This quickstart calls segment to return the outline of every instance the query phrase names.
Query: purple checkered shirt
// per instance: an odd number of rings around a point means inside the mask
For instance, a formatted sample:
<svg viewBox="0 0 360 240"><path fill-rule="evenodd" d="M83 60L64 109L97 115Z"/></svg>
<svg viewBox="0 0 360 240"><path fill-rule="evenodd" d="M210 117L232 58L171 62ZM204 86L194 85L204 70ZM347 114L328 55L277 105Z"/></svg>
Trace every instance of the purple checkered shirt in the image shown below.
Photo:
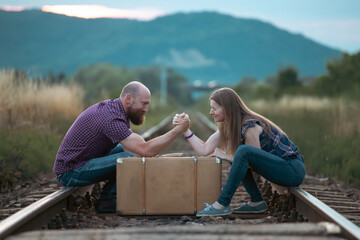
<svg viewBox="0 0 360 240"><path fill-rule="evenodd" d="M271 129L267 135L263 130L260 136L260 143L261 149L285 159L296 158L299 154L299 150L287 136L283 133L277 130L274 126L270 125ZM256 123L264 129L266 128L266 124L261 124L259 120L252 119L245 122L242 127L242 138L245 142L245 132L250 128L255 127Z"/></svg>
<svg viewBox="0 0 360 240"><path fill-rule="evenodd" d="M91 159L101 157L105 155L121 141L128 137L132 133L130 129L130 123L120 99L105 100L90 107L80 114L76 120L72 125L66 134L59 148L56 158L53 170L55 174L59 174L71 171L82 166Z"/></svg>

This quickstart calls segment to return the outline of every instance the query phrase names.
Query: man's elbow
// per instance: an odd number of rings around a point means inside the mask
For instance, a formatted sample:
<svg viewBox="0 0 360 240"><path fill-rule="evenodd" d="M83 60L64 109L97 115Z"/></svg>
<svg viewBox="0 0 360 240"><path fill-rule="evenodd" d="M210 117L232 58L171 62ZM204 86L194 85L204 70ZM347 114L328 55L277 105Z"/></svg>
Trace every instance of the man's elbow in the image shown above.
<svg viewBox="0 0 360 240"><path fill-rule="evenodd" d="M152 157L158 154L151 152L145 152L140 156L145 157Z"/></svg>
<svg viewBox="0 0 360 240"><path fill-rule="evenodd" d="M155 152L151 149L143 148L139 148L137 154L142 157L152 157L158 154L158 153Z"/></svg>

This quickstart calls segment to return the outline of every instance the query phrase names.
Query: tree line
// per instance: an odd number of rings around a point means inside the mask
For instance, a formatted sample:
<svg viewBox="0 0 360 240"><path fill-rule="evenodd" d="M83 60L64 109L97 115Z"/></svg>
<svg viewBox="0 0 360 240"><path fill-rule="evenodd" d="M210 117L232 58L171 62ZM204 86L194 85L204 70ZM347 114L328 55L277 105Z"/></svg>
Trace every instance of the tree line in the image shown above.
<svg viewBox="0 0 360 240"><path fill-rule="evenodd" d="M248 98L263 98L268 99L279 98L285 95L303 95L334 98L339 97L350 99L360 99L360 52L352 55L351 54L343 53L341 59L329 61L326 64L327 73L323 75L315 77L309 77L299 78L299 73L295 66L290 66L279 70L276 76L269 76L264 82L260 83L256 78L246 77L233 87L239 94Z"/></svg>
<svg viewBox="0 0 360 240"><path fill-rule="evenodd" d="M278 70L276 75L267 77L264 82L252 77L244 77L231 87L242 97L250 99L274 99L279 98L285 95L293 96L300 95L335 98L340 97L351 99L360 99L360 52L352 54L343 53L341 58L326 62L327 73L320 76L299 78L299 73L295 66L288 66ZM145 84L153 94L159 94L162 74L165 74L168 96L181 105L186 106L192 105L195 101L192 97L189 80L181 73L171 68L162 69L158 66L147 66L131 68L114 66L108 63L104 63L85 66L78 69L74 75L68 77L63 73L55 74L50 71L44 79L50 83L58 84L74 82L81 85L84 89L85 94L84 99L85 106L88 106L102 99L118 97L123 86L131 81L139 81Z"/></svg>

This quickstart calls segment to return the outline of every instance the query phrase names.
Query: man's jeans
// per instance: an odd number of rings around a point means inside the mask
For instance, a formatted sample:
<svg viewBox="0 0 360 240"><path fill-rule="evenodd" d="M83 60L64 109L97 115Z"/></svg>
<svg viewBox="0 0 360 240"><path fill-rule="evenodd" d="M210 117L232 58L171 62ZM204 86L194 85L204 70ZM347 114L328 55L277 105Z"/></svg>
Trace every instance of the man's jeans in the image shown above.
<svg viewBox="0 0 360 240"><path fill-rule="evenodd" d="M303 158L301 155L293 159L284 159L260 149L247 145L241 145L236 151L227 181L217 201L224 206L228 206L236 190L242 181L246 190L249 194L252 202L262 201L263 199L253 176L252 171L253 170L271 182L286 187L297 186L301 184L305 176L305 168Z"/></svg>
<svg viewBox="0 0 360 240"><path fill-rule="evenodd" d="M101 193L100 198L111 198L116 199L116 162L117 158L136 157L136 155L130 152L124 152L123 146L119 145L112 149L109 153L103 157L91 159L84 165L70 172L56 175L60 183L65 186L85 186L93 184L102 181L106 181Z"/></svg>

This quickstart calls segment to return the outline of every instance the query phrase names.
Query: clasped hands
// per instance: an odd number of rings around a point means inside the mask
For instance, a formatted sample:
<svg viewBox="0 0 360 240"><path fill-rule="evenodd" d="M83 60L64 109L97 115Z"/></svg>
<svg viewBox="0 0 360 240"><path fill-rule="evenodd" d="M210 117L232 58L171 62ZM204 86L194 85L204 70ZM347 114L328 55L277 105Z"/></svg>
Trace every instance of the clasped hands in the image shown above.
<svg viewBox="0 0 360 240"><path fill-rule="evenodd" d="M175 116L173 118L173 125L176 127L180 127L182 133L185 133L190 127L190 120L188 114L182 113L180 114L175 114Z"/></svg>
<svg viewBox="0 0 360 240"><path fill-rule="evenodd" d="M178 126L182 126L186 125L188 127L186 128L184 127L182 132L184 135L190 136L191 131L189 130L190 124L190 120L188 114L182 113L180 114L176 114L173 118L173 125L177 127ZM210 154L207 156L215 156L230 162L234 161L233 160L233 156L226 153L224 151L217 147L215 147L214 151Z"/></svg>

